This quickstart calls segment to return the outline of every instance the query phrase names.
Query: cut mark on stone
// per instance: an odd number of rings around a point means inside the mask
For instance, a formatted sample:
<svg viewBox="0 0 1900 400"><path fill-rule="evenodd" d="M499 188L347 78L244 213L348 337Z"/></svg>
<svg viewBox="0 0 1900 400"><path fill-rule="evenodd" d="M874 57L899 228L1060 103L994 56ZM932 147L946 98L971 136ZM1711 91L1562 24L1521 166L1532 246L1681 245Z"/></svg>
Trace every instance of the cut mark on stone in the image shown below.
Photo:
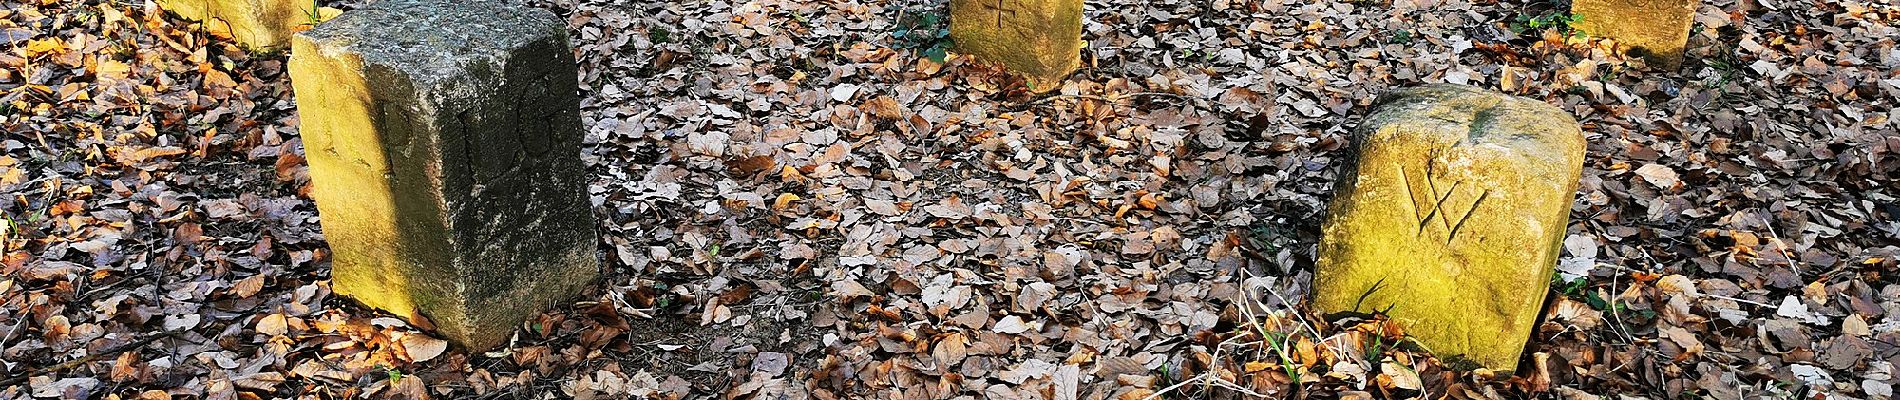
<svg viewBox="0 0 1900 400"><path fill-rule="evenodd" d="M385 145L385 149L395 150L392 154L385 154L385 160L391 161L399 159L406 159L414 154L414 140L411 130L414 126L414 118L403 105L395 102L377 99L374 103L381 117L376 120L386 122L378 130L378 134ZM386 153L392 152L385 150Z"/></svg>
<svg viewBox="0 0 1900 400"><path fill-rule="evenodd" d="M1419 230L1422 230L1422 218L1420 217L1419 202L1418 198L1413 189L1413 185L1406 168L1402 167L1397 167L1402 181L1402 185L1405 189L1409 202L1406 203L1414 215L1414 220L1420 222Z"/></svg>
<svg viewBox="0 0 1900 400"><path fill-rule="evenodd" d="M1450 229L1446 236L1446 243L1448 244L1454 239L1461 228L1470 218L1474 214L1476 210L1488 196L1490 189L1483 190L1468 208L1467 207L1464 213Z"/></svg>
<svg viewBox="0 0 1900 400"><path fill-rule="evenodd" d="M1441 192L1434 176L1435 164L1427 162L1423 178L1424 188L1428 195L1423 201L1416 194L1419 190L1414 188L1417 184L1410 178L1406 168L1400 167L1399 172L1408 196L1416 225L1415 237L1422 237L1435 219L1443 228L1444 235L1443 240L1447 245L1454 239L1461 228L1472 216L1477 208L1488 198L1489 189L1482 190L1470 204L1464 207L1458 216L1452 218L1451 214L1460 210L1447 209L1446 204L1462 185L1464 181L1455 181Z"/></svg>
<svg viewBox="0 0 1900 400"><path fill-rule="evenodd" d="M992 10L997 12L996 16L997 28L1001 29L1005 27L1005 22L1006 16L1015 16L1018 12L1015 10L1006 8L1005 5L1006 0L997 0L994 5L984 3L982 7L986 10Z"/></svg>
<svg viewBox="0 0 1900 400"><path fill-rule="evenodd" d="M479 193L482 182L477 173L476 161L478 157L471 128L471 118L469 109L455 110L456 134L462 143L463 161L460 165L465 175L469 177L473 193Z"/></svg>

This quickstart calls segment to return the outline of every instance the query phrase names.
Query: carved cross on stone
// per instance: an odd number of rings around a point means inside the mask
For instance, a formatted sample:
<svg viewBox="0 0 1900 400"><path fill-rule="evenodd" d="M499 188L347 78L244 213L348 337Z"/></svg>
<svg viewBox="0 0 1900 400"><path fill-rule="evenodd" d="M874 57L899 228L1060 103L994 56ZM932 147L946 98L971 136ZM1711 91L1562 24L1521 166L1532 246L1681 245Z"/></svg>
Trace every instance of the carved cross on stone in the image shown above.
<svg viewBox="0 0 1900 400"><path fill-rule="evenodd" d="M986 10L996 11L996 15L997 29L1005 28L1005 19L1016 15L1017 11L1005 7L1006 0L997 0L994 5L985 3L982 7Z"/></svg>

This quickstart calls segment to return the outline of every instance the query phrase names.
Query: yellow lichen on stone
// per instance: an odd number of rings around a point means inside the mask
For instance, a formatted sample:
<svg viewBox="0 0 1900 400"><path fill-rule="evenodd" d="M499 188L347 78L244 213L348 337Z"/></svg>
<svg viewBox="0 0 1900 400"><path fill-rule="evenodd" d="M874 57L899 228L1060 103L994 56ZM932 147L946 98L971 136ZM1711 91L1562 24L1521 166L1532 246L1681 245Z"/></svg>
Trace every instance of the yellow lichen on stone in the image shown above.
<svg viewBox="0 0 1900 400"><path fill-rule="evenodd" d="M1653 63L1666 69L1675 69L1680 66L1699 0L1573 0L1571 10L1572 15L1580 16L1581 20L1577 28L1589 36L1615 39L1621 47L1637 55L1644 56Z"/></svg>
<svg viewBox="0 0 1900 400"><path fill-rule="evenodd" d="M950 4L951 16L951 37L958 51L975 55L980 61L1000 64L1009 70L1022 75L1034 92L1046 92L1059 87L1061 82L1080 65L1083 0L952 0Z"/></svg>
<svg viewBox="0 0 1900 400"><path fill-rule="evenodd" d="M312 25L325 17L324 12L318 10L314 0L159 0L158 5L184 19L205 23L211 30L228 30L234 41L244 46L255 49L275 49L288 45L291 36L302 26Z"/></svg>
<svg viewBox="0 0 1900 400"><path fill-rule="evenodd" d="M1421 343L1440 356L1460 356L1493 369L1513 369L1543 304L1565 232L1584 157L1584 142L1575 118L1546 103L1463 86L1438 85L1399 90L1383 97L1355 133L1356 159L1341 173L1319 248L1314 306L1323 313L1386 311Z"/></svg>
<svg viewBox="0 0 1900 400"><path fill-rule="evenodd" d="M370 109L373 101L364 78L365 63L357 55L325 49L310 38L294 38L292 53L302 55L288 60L299 107L304 144L313 185L311 195L320 205L326 237L332 244L332 290L369 306L416 321L420 314L417 299L412 296L402 252L388 250L406 242L404 238L429 234L427 229L402 230L398 225L397 193L385 184L377 184L395 173L391 158L384 150L385 139L375 123L378 111ZM458 307L452 302L429 306L434 307ZM361 246L352 243L373 243L379 245Z"/></svg>

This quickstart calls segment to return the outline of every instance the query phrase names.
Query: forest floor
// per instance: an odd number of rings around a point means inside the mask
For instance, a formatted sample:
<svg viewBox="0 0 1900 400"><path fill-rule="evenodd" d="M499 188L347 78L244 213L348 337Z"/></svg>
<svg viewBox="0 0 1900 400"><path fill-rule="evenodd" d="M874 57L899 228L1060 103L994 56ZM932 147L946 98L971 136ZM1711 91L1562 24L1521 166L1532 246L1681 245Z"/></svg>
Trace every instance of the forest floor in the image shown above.
<svg viewBox="0 0 1900 400"><path fill-rule="evenodd" d="M93 0L0 0L0 212L6 216L0 283L0 399L53 398L990 398L1591 398L1610 394L1655 398L1890 398L1900 359L1900 90L1900 8L1884 1L1703 0L1683 69L1657 70L1568 31L1560 3L1445 0L1297 1L1088 0L1084 66L1051 95L1030 95L1005 75L954 54L940 62L943 3L845 0L542 2L568 19L581 70L588 170L608 274L580 299L524 323L506 349L471 353L331 293L327 253L311 201L283 54L253 54L142 4ZM1393 87L1458 82L1544 100L1574 114L1585 125L1589 154L1549 307L1515 374L1464 367L1430 358L1381 321L1328 321L1304 312L1318 227L1351 131L1373 98Z"/></svg>

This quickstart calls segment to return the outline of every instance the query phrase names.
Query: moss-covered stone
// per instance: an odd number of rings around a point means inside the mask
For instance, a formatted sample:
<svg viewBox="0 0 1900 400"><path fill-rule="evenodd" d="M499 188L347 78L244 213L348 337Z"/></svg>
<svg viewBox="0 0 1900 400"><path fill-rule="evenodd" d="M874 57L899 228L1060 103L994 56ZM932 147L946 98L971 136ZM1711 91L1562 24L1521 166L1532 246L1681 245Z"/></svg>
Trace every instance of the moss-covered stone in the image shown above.
<svg viewBox="0 0 1900 400"><path fill-rule="evenodd" d="M285 47L292 36L300 26L309 25L319 17L315 0L157 0L160 7L188 20L227 25L235 41L241 45L255 49L273 49Z"/></svg>
<svg viewBox="0 0 1900 400"><path fill-rule="evenodd" d="M1571 14L1583 17L1578 28L1590 36L1616 39L1620 46L1634 54L1643 56L1657 66L1672 70L1680 67L1683 60L1683 53L1700 0L1572 0Z"/></svg>
<svg viewBox="0 0 1900 400"><path fill-rule="evenodd" d="M1438 85L1398 90L1381 97L1355 133L1355 160L1341 172L1318 252L1314 305L1321 313L1386 311L1422 344L1441 356L1460 356L1493 369L1513 369L1540 313L1566 229L1584 157L1584 141L1575 118L1546 103L1459 85Z"/></svg>
<svg viewBox="0 0 1900 400"><path fill-rule="evenodd" d="M997 63L1014 72L1023 75L1032 90L1043 93L1054 89L1080 65L1083 0L952 0L950 4L951 16L951 37L958 51L975 55L980 61Z"/></svg>
<svg viewBox="0 0 1900 400"><path fill-rule="evenodd" d="M295 36L289 65L316 202L326 238L332 250L334 291L438 330L447 338L479 351L505 342L517 324L555 302L572 297L598 274L594 220L585 192L587 174L580 158L582 136L575 65L562 19L549 12L501 1L380 0Z"/></svg>

